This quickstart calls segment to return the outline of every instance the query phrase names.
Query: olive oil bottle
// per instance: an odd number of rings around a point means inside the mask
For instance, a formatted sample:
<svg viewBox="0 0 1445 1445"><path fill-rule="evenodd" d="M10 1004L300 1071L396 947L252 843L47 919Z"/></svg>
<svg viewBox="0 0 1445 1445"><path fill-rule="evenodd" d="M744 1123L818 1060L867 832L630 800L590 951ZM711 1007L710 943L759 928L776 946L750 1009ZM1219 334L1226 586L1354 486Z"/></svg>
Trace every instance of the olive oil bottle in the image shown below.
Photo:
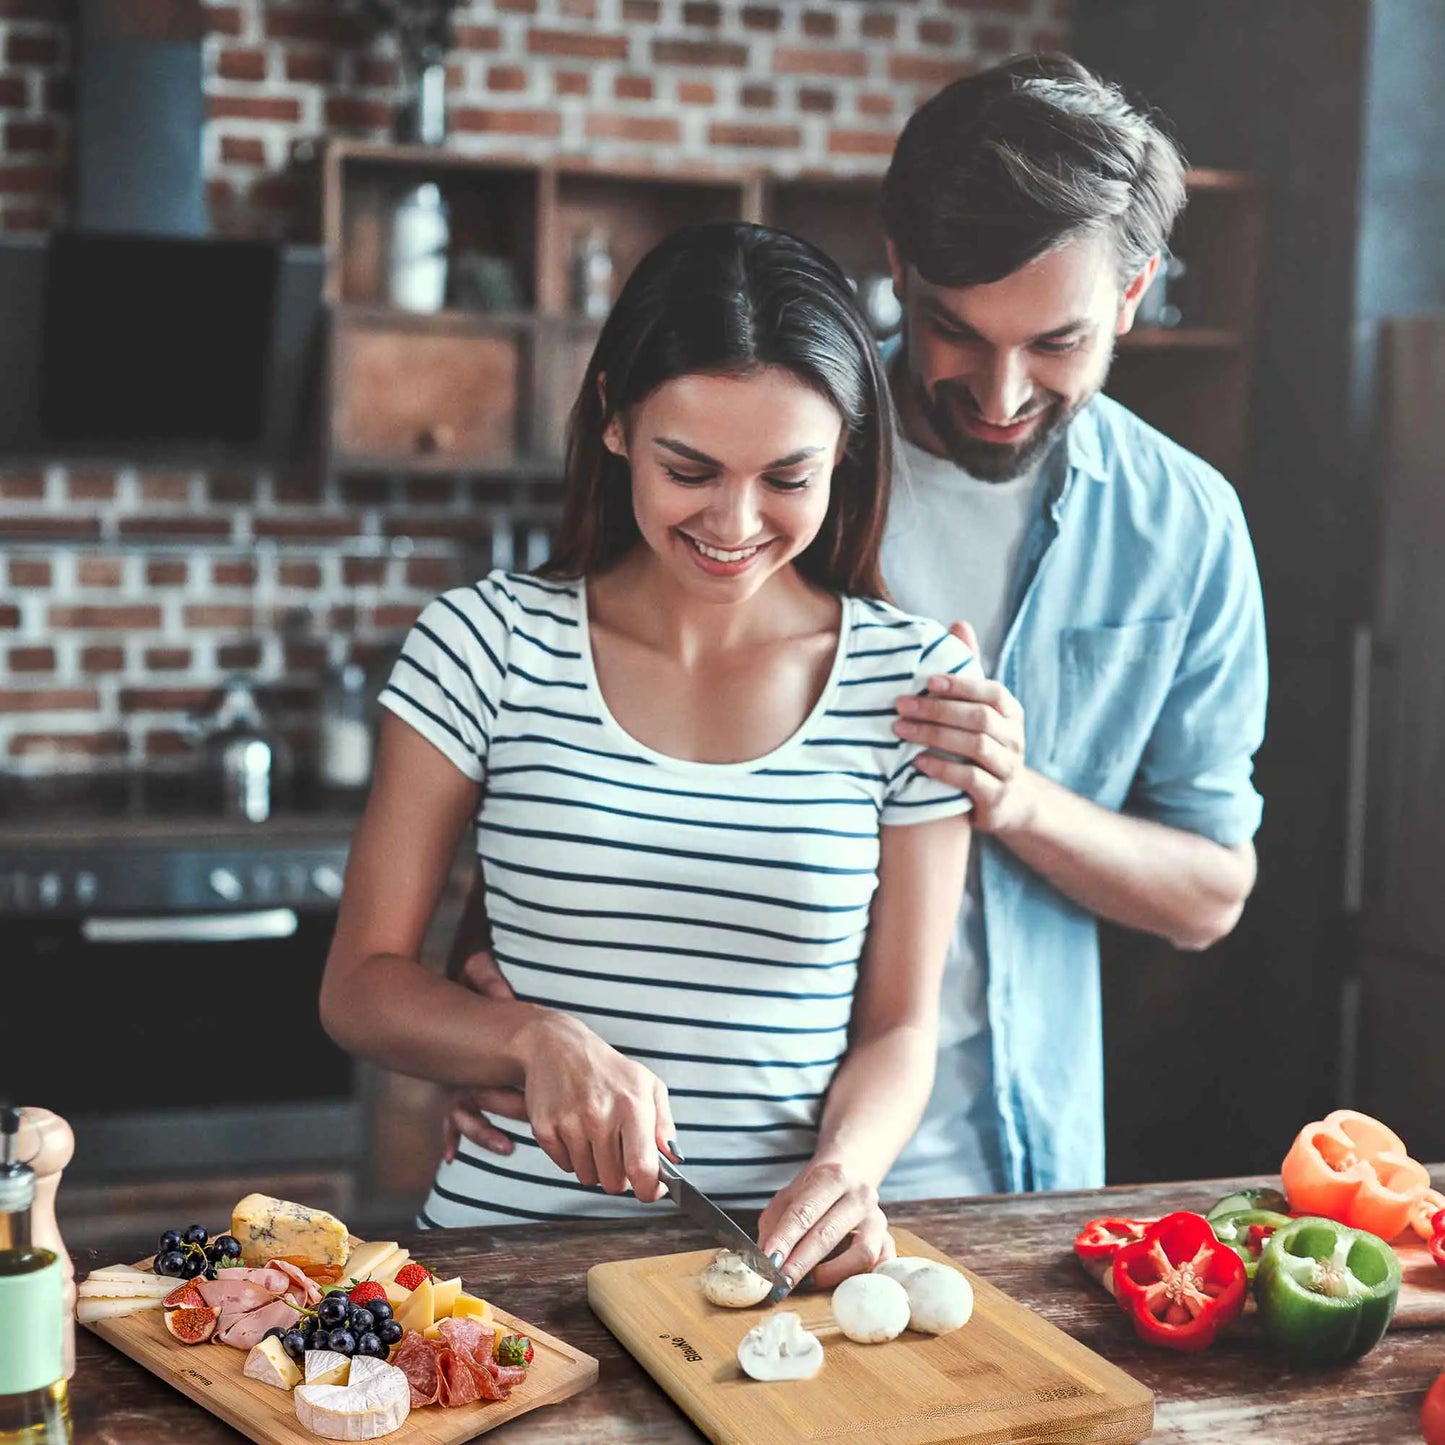
<svg viewBox="0 0 1445 1445"><path fill-rule="evenodd" d="M0 1441L7 1445L69 1445L71 1434L68 1395L64 1370L64 1279L60 1258L53 1252L31 1244L31 1210L37 1184L33 1169L16 1159L16 1142L20 1124L20 1109L4 1105L0 1110Z"/></svg>

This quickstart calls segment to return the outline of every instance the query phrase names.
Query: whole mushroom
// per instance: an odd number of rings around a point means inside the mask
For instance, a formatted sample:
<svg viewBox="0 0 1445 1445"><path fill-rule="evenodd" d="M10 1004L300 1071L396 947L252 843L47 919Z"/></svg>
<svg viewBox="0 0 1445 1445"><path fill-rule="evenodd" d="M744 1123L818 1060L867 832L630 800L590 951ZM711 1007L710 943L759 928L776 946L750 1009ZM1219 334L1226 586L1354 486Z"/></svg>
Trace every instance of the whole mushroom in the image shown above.
<svg viewBox="0 0 1445 1445"><path fill-rule="evenodd" d="M860 1343L880 1343L895 1338L907 1328L910 1320L910 1303L904 1287L896 1280L878 1273L854 1275L841 1282L834 1291L831 1298L834 1321L848 1338Z"/></svg>
<svg viewBox="0 0 1445 1445"><path fill-rule="evenodd" d="M909 1274L903 1285L910 1305L909 1329L937 1335L950 1332L966 1324L971 1317L974 1301L973 1290L967 1279L958 1271L933 1261Z"/></svg>
<svg viewBox="0 0 1445 1445"><path fill-rule="evenodd" d="M704 1295L714 1305L731 1308L744 1308L757 1305L767 1298L773 1287L772 1282L749 1267L743 1255L723 1248L699 1277Z"/></svg>
<svg viewBox="0 0 1445 1445"><path fill-rule="evenodd" d="M934 1262L924 1257L915 1256L909 1257L900 1256L883 1262L874 1267L873 1273L892 1279L902 1284L915 1271Z"/></svg>
<svg viewBox="0 0 1445 1445"><path fill-rule="evenodd" d="M740 1367L752 1378L763 1382L812 1378L822 1367L824 1355L823 1346L817 1338L803 1329L801 1316L794 1312L786 1311L771 1314L746 1334L738 1347L737 1356Z"/></svg>

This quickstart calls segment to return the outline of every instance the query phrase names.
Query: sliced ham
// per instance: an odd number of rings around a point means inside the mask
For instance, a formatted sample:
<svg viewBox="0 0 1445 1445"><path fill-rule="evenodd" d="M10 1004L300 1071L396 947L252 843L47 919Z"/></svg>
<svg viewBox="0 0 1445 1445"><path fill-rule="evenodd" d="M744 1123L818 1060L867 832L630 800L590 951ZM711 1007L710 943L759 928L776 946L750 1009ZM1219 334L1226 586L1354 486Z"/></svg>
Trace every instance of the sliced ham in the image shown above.
<svg viewBox="0 0 1445 1445"><path fill-rule="evenodd" d="M286 1277L286 1282L281 1285L276 1292L283 1289L294 1303L306 1308L320 1302L323 1293L319 1285L296 1266L287 1261L278 1259L269 1262L266 1268L267 1273L282 1272Z"/></svg>
<svg viewBox="0 0 1445 1445"><path fill-rule="evenodd" d="M288 1279L277 1270L239 1270L221 1272L215 1280L197 1279L194 1283L208 1306L222 1309L223 1314L238 1314L270 1304L287 1288ZM275 1282L274 1289L256 1278L233 1278L232 1275L271 1277Z"/></svg>
<svg viewBox="0 0 1445 1445"><path fill-rule="evenodd" d="M299 1312L291 1302L284 1296L265 1305L231 1317L229 1321L224 1313L220 1323L225 1326L214 1336L218 1341L247 1351L262 1340L267 1330L273 1327L288 1328L299 1319Z"/></svg>

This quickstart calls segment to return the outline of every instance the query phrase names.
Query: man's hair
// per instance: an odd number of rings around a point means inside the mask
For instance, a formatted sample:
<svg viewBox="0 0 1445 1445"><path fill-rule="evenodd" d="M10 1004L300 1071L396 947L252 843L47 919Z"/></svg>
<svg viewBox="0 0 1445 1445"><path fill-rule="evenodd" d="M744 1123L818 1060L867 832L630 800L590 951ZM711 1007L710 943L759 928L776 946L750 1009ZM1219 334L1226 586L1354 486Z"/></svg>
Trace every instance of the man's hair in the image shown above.
<svg viewBox="0 0 1445 1445"><path fill-rule="evenodd" d="M1134 107L1119 90L1063 54L1039 53L1016 57L950 84L913 113L899 138L883 185L883 222L902 259L934 285L960 287L999 280L1061 244L1088 234L1108 233L1114 245L1120 283L1124 285L1165 242L1184 203L1184 163L1179 149L1152 118Z"/></svg>

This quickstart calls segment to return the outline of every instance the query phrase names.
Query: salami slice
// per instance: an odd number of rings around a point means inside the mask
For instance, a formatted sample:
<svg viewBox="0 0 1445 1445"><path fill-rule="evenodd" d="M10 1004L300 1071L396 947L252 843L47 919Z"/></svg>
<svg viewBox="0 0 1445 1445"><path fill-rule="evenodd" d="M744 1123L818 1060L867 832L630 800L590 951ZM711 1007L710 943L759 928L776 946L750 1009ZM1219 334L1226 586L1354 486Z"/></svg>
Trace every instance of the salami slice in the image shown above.
<svg viewBox="0 0 1445 1445"><path fill-rule="evenodd" d="M418 1332L408 1332L392 1354L390 1363L403 1371L410 1385L412 1408L418 1408L437 1403L441 1392L441 1376L436 1353L431 1342Z"/></svg>
<svg viewBox="0 0 1445 1445"><path fill-rule="evenodd" d="M474 1403L483 1397L469 1361L445 1347L439 1351L437 1358L441 1378L440 1403L445 1409Z"/></svg>
<svg viewBox="0 0 1445 1445"><path fill-rule="evenodd" d="M496 1330L472 1318L446 1318L438 1322L437 1329L448 1346L459 1353L465 1353L480 1363L491 1357Z"/></svg>
<svg viewBox="0 0 1445 1445"><path fill-rule="evenodd" d="M490 1367L493 1377L504 1390L508 1391L520 1384L527 1378L528 1370L526 1366L505 1366L493 1363Z"/></svg>

